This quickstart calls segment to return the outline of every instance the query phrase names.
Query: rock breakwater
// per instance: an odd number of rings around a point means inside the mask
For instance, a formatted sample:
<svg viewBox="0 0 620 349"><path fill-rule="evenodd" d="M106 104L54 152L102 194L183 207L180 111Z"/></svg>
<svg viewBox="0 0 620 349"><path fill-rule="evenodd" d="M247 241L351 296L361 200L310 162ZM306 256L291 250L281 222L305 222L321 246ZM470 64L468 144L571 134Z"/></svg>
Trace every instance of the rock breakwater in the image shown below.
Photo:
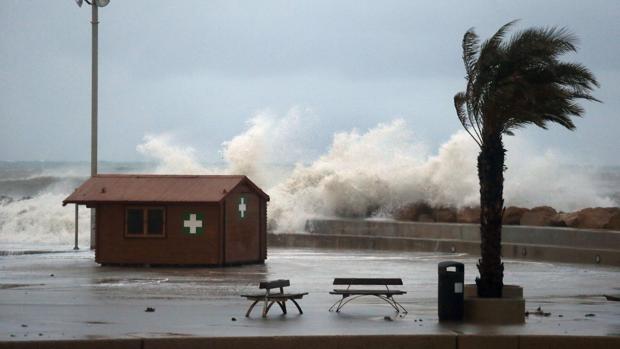
<svg viewBox="0 0 620 349"><path fill-rule="evenodd" d="M544 206L530 208L511 206L505 208L503 216L503 224L508 225L543 226L566 227L584 229L597 229L620 230L620 207L601 207L587 208L571 212L558 211L552 207ZM423 202L407 204L393 213L396 220L408 221L454 223L480 223L480 207L435 207Z"/></svg>

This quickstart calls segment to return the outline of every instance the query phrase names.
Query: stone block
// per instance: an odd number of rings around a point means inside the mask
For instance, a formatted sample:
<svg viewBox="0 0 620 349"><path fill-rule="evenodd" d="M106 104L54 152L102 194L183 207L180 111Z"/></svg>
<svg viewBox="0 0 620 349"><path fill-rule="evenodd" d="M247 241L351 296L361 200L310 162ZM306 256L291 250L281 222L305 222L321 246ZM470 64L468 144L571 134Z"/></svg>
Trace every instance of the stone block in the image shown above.
<svg viewBox="0 0 620 349"><path fill-rule="evenodd" d="M581 210L577 212L578 216L578 222L577 227L584 229L601 229L606 228L610 222L613 216L620 215L620 208L606 208L598 207L596 208L588 208Z"/></svg>
<svg viewBox="0 0 620 349"><path fill-rule="evenodd" d="M528 209L526 208L517 207L513 206L510 206L505 209L502 219L502 223L508 225L519 225L522 217L524 213L528 211Z"/></svg>
<svg viewBox="0 0 620 349"><path fill-rule="evenodd" d="M604 227L606 229L615 230L620 231L620 212L617 213L615 213L612 217L611 216L608 222Z"/></svg>
<svg viewBox="0 0 620 349"><path fill-rule="evenodd" d="M520 221L520 225L531 226L548 226L550 222L552 217L557 214L556 210L548 206L539 206L541 207L536 207L524 213L523 214Z"/></svg>
<svg viewBox="0 0 620 349"><path fill-rule="evenodd" d="M459 209L457 213L457 222L462 223L479 223L480 221L480 208L478 207L464 207L460 209Z"/></svg>
<svg viewBox="0 0 620 349"><path fill-rule="evenodd" d="M445 207L441 207L439 208L435 208L433 211L433 217L436 222L451 223L456 223L457 221L457 212L455 208Z"/></svg>

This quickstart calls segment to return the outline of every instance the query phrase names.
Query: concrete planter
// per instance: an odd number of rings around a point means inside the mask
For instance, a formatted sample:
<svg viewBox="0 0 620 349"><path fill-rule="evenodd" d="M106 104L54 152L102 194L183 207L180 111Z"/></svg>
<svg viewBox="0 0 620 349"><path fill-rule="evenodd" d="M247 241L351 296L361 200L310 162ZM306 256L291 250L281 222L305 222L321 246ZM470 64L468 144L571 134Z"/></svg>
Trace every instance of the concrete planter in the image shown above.
<svg viewBox="0 0 620 349"><path fill-rule="evenodd" d="M504 285L502 298L479 298L477 295L477 286L474 284L467 284L464 290L464 321L474 323L497 324L521 324L525 322L525 301L523 297L523 291L522 287L514 285Z"/></svg>

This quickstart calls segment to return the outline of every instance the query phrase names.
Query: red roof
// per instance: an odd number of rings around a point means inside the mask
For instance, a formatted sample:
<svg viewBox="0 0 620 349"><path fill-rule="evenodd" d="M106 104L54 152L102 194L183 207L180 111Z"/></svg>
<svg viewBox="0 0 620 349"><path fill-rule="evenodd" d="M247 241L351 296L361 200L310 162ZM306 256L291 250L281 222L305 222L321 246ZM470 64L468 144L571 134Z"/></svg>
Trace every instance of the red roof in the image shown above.
<svg viewBox="0 0 620 349"><path fill-rule="evenodd" d="M218 202L225 198L239 184L244 183L254 189L259 196L269 200L269 196L245 176L237 175L155 175L121 174L103 174L92 177L85 182L63 201L63 206L70 203L81 204L138 202L163 202L186 203Z"/></svg>

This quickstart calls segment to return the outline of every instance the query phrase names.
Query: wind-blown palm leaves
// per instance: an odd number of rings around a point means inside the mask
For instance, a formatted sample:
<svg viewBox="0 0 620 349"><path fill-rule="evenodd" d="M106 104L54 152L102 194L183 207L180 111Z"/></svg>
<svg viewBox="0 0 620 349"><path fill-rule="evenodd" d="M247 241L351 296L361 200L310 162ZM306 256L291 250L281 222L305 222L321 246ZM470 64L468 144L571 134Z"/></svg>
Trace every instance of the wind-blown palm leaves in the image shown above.
<svg viewBox="0 0 620 349"><path fill-rule="evenodd" d="M480 276L477 281L479 295L485 297L500 297L503 284L503 265L501 261L501 220L503 212L503 176L505 152L502 140L502 134L512 135L515 129L531 124L544 128L551 122L559 124L571 130L575 128L572 117L581 117L585 110L576 103L581 99L597 101L590 93L598 84L591 72L581 64L560 61L558 57L570 52L576 52L576 37L563 28L532 28L517 32L506 40L506 34L517 21L513 21L504 25L490 38L481 44L473 28L464 34L462 45L467 84L465 91L457 93L453 99L458 117L464 128L481 148L478 160L481 200L481 259L478 265Z"/></svg>
<svg viewBox="0 0 620 349"><path fill-rule="evenodd" d="M513 21L504 25L489 39L480 46L478 37L472 28L465 33L462 44L467 83L466 91L455 94L454 101L459 119L465 128L480 146L483 122L491 123L500 128L502 133L512 135L513 130L531 123L546 129L547 122L555 122L571 130L575 128L571 116L581 116L584 111L575 101L581 99L599 101L589 94L595 86L599 86L592 73L582 64L561 62L557 59L563 54L576 51L576 37L563 28L531 28L516 33L508 41L504 40L506 33L517 21ZM483 120L492 116L493 120Z"/></svg>

